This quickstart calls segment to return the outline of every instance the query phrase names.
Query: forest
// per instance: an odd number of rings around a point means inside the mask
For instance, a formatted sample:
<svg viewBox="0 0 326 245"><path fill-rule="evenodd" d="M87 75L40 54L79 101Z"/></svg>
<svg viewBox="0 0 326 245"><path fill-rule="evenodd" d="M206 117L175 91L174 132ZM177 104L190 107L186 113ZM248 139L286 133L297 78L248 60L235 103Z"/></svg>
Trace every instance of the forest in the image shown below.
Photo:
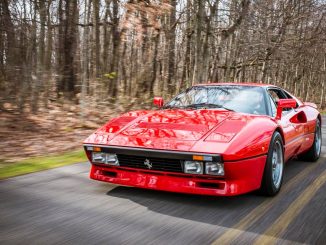
<svg viewBox="0 0 326 245"><path fill-rule="evenodd" d="M91 104L114 105L137 98L146 102L154 96L162 96L167 99L190 85L205 82L257 82L275 84L282 87L306 101L312 101L321 108L325 108L326 54L326 2L319 0L43 0L0 0L0 109L10 108L19 112L28 111L36 115L41 108L47 108L50 102L73 103L82 107Z"/></svg>

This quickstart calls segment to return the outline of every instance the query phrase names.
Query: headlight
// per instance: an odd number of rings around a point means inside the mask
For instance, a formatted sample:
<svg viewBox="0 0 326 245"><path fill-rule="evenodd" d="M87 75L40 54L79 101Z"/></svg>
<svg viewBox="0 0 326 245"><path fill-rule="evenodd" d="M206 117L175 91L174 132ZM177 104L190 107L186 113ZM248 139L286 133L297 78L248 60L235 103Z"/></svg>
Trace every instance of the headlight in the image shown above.
<svg viewBox="0 0 326 245"><path fill-rule="evenodd" d="M191 161L184 161L184 173L193 174L204 174L210 175L223 176L224 174L224 167L223 163L213 162L192 161ZM205 173L204 171L205 168Z"/></svg>
<svg viewBox="0 0 326 245"><path fill-rule="evenodd" d="M116 154L105 153L101 152L93 152L92 155L92 162L97 163L101 163L111 165L119 165L119 162Z"/></svg>
<svg viewBox="0 0 326 245"><path fill-rule="evenodd" d="M119 165L119 162L116 154L106 154L107 156L107 164L112 165Z"/></svg>
<svg viewBox="0 0 326 245"><path fill-rule="evenodd" d="M218 175L220 176L224 175L224 165L222 163L212 162L206 162L205 165L205 173L211 175Z"/></svg>
<svg viewBox="0 0 326 245"><path fill-rule="evenodd" d="M203 162L197 161L184 161L184 172L190 174L203 174Z"/></svg>
<svg viewBox="0 0 326 245"><path fill-rule="evenodd" d="M98 163L106 163L106 153L98 152L93 152L92 155L92 161Z"/></svg>

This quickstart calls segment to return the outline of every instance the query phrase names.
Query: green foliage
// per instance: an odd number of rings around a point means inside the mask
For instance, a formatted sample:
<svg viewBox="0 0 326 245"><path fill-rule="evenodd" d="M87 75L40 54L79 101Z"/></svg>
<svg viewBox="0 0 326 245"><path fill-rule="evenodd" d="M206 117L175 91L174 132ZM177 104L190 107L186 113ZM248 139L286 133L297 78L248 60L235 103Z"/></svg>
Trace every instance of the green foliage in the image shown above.
<svg viewBox="0 0 326 245"><path fill-rule="evenodd" d="M22 175L30 173L59 167L76 163L81 162L87 161L86 155L85 155L84 151L75 151L73 152L65 153L51 156L35 157L20 161L11 163L0 162L0 179L5 179L11 177Z"/></svg>
<svg viewBox="0 0 326 245"><path fill-rule="evenodd" d="M104 78L105 77L109 79L115 79L117 77L117 73L115 72L110 72L112 73L108 73L104 74Z"/></svg>

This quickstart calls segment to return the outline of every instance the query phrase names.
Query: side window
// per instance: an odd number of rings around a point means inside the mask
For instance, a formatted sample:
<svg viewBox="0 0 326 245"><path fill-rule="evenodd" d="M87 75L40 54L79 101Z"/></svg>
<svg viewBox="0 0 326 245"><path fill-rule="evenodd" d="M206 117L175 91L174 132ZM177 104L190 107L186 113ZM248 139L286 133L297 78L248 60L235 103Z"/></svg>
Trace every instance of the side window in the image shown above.
<svg viewBox="0 0 326 245"><path fill-rule="evenodd" d="M269 96L269 101L271 105L272 115L272 117L275 117L276 116L277 108L273 98L271 97L273 96Z"/></svg>
<svg viewBox="0 0 326 245"><path fill-rule="evenodd" d="M268 92L270 96L272 101L271 102L272 113L274 117L276 114L276 110L278 103L279 99L285 99L290 98L292 97L286 94L286 93L279 89L269 89ZM291 108L287 109L285 109L284 108L283 113L287 113L293 109ZM274 111L275 108L275 113Z"/></svg>
<svg viewBox="0 0 326 245"><path fill-rule="evenodd" d="M275 104L276 107L279 100L280 99L281 99L277 92L274 90L269 90L269 95L270 95L272 99Z"/></svg>

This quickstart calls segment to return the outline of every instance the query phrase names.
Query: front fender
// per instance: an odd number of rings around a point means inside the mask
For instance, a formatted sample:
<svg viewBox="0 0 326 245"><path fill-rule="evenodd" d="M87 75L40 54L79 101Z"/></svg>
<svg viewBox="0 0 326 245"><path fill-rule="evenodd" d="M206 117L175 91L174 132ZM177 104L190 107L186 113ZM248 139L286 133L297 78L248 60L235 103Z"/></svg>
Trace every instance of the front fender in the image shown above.
<svg viewBox="0 0 326 245"><path fill-rule="evenodd" d="M268 152L269 145L273 134L278 126L276 122L270 118L264 117L259 118L257 117L246 124L238 134L234 137L225 151L222 158L226 161L231 161L250 158L262 155L266 155Z"/></svg>
<svg viewBox="0 0 326 245"><path fill-rule="evenodd" d="M192 149L199 152L204 152L217 153L223 156L224 161L237 161L267 154L270 141L273 134L278 127L277 122L271 118L266 116L241 115L241 116L229 118L216 128L212 130L208 136L203 140L196 143Z"/></svg>

